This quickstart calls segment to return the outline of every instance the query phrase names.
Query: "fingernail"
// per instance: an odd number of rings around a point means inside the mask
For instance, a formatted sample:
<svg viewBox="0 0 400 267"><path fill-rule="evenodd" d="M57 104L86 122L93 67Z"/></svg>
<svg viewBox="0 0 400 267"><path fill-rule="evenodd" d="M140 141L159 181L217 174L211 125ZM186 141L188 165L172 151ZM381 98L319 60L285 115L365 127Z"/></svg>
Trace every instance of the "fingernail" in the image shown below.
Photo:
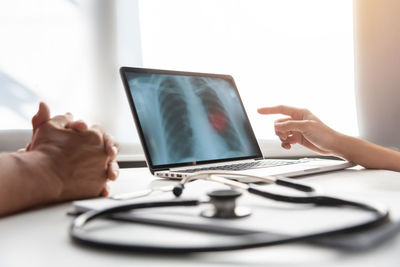
<svg viewBox="0 0 400 267"><path fill-rule="evenodd" d="M117 162L115 160L112 164L112 170L114 174L118 175L119 171L119 166Z"/></svg>
<svg viewBox="0 0 400 267"><path fill-rule="evenodd" d="M117 155L118 154L118 150L116 146L113 146L112 148L114 155Z"/></svg>

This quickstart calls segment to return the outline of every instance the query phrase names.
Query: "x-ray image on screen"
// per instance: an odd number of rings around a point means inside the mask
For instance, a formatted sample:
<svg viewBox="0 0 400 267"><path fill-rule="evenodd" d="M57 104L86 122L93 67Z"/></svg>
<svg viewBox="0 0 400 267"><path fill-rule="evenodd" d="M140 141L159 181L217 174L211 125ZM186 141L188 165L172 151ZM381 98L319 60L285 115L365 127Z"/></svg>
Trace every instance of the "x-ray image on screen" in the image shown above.
<svg viewBox="0 0 400 267"><path fill-rule="evenodd" d="M231 81L220 78L158 74L147 74L127 73L127 79L145 141L153 166L182 163L254 156L259 154L258 147L236 91Z"/></svg>

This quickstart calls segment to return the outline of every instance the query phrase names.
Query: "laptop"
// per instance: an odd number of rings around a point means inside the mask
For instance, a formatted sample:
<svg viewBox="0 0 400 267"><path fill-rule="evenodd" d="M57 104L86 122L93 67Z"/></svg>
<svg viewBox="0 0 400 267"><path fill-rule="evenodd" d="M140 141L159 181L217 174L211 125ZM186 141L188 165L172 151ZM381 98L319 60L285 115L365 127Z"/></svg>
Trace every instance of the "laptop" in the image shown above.
<svg viewBox="0 0 400 267"><path fill-rule="evenodd" d="M278 176L293 177L322 172L344 169L355 165L345 161L333 159L303 159L295 160L269 159L264 157L258 144L232 76L227 75L126 67L121 67L120 72L127 96L149 169L152 174L158 177L180 179L199 171L212 170L219 171L223 170L259 176Z"/></svg>

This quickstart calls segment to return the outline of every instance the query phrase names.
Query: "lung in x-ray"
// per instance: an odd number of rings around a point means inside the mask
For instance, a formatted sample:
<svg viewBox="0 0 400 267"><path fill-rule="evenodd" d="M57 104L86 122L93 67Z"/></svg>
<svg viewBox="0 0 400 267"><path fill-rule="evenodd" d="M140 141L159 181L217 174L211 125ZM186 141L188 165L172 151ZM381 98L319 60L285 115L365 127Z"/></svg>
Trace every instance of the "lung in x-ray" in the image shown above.
<svg viewBox="0 0 400 267"><path fill-rule="evenodd" d="M193 128L189 118L189 104L184 93L183 89L179 84L177 80L170 77L165 77L160 83L158 90L158 98L160 109L161 122L165 136L161 142L163 146L166 146L166 151L174 152L168 155L170 161L180 161L183 159L190 159L194 152Z"/></svg>

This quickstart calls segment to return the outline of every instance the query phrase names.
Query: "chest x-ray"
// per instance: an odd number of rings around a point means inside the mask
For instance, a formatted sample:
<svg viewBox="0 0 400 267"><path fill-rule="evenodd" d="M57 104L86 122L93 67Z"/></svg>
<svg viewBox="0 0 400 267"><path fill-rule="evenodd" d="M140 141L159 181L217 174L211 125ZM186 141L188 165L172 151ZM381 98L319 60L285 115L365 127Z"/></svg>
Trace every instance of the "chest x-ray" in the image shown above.
<svg viewBox="0 0 400 267"><path fill-rule="evenodd" d="M153 166L161 165L222 159L257 156L259 151L258 146L255 139L236 90L231 82L220 78L157 74L142 74L128 73L127 77L140 125Z"/></svg>

